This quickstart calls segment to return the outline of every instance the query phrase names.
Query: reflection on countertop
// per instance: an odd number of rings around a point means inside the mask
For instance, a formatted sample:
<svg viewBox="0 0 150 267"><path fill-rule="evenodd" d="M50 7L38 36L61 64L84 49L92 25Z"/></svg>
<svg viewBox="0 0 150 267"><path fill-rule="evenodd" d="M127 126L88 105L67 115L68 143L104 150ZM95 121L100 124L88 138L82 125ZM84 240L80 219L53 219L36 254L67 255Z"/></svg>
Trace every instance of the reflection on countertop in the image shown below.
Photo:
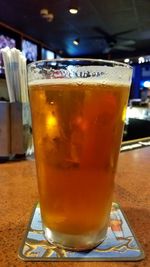
<svg viewBox="0 0 150 267"><path fill-rule="evenodd" d="M141 99L135 99L131 100L128 107L127 108L125 125L124 130L123 141L132 140L139 138L143 138L148 137L150 136L150 103L149 98L147 101L143 102L142 103Z"/></svg>

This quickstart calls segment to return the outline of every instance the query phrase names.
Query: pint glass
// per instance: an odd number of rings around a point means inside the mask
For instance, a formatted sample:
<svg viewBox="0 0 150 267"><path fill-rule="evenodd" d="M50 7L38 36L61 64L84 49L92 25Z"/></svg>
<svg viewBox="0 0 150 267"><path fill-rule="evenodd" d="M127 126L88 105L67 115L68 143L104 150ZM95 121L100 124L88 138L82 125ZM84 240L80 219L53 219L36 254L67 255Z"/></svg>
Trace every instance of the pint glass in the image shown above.
<svg viewBox="0 0 150 267"><path fill-rule="evenodd" d="M104 240L106 235L111 207L116 168L121 142L126 109L131 81L132 69L126 64L110 61L86 59L58 59L60 60L42 61L34 62L29 65L28 70L29 94L31 107L33 132L39 196L44 233L47 240L51 243L64 248L72 250L86 250L94 247Z"/></svg>

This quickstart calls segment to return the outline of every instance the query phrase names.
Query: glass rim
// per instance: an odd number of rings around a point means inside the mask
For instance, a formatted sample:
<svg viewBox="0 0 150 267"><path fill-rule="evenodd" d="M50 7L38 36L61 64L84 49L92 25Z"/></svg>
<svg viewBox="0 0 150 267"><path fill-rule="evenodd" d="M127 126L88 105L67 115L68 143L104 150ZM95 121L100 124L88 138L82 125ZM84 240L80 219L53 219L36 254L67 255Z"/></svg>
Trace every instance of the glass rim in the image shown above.
<svg viewBox="0 0 150 267"><path fill-rule="evenodd" d="M132 70L133 68L132 66L126 63L121 62L113 60L102 59L86 58L82 58L78 57L80 58L61 58L47 59L34 61L28 64L27 63L27 67L31 67L32 65L44 62L46 63L47 62L62 62L62 63L66 61L67 62L72 61L73 63L73 61L77 62L80 61L85 62L83 61L87 62L89 61L97 63L101 63L112 64L112 67L115 66L125 67Z"/></svg>

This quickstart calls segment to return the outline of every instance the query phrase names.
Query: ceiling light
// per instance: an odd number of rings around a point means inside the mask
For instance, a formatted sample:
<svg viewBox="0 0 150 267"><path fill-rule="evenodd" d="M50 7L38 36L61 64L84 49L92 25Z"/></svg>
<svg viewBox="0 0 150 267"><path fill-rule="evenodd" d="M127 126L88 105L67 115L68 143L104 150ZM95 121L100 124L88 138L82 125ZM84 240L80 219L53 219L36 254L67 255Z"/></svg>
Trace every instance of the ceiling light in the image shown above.
<svg viewBox="0 0 150 267"><path fill-rule="evenodd" d="M52 22L54 18L54 15L51 13L49 13L46 17L46 18L48 22Z"/></svg>
<svg viewBox="0 0 150 267"><path fill-rule="evenodd" d="M43 17L47 15L48 15L48 9L41 9L40 12L41 16Z"/></svg>
<svg viewBox="0 0 150 267"><path fill-rule="evenodd" d="M71 14L77 14L78 13L78 9L76 8L70 8L69 11Z"/></svg>
<svg viewBox="0 0 150 267"><path fill-rule="evenodd" d="M40 12L41 16L49 22L52 22L54 18L54 17L53 13L49 13L49 10L47 9L41 9Z"/></svg>
<svg viewBox="0 0 150 267"><path fill-rule="evenodd" d="M70 0L69 11L72 15L73 13L73 15L78 13L78 5L77 0Z"/></svg>
<svg viewBox="0 0 150 267"><path fill-rule="evenodd" d="M78 46L79 44L79 39L75 39L73 42L74 45Z"/></svg>
<svg viewBox="0 0 150 267"><path fill-rule="evenodd" d="M124 59L125 64L126 63L129 63L131 61L129 60L131 59L128 58Z"/></svg>

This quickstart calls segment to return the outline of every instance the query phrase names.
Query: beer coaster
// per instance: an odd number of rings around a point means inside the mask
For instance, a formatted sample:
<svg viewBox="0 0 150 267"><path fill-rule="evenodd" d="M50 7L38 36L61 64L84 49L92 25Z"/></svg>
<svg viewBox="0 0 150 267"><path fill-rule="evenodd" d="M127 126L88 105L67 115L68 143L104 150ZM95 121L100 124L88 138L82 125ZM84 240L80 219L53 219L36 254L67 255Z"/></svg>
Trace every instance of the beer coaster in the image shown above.
<svg viewBox="0 0 150 267"><path fill-rule="evenodd" d="M105 240L93 250L81 252L73 252L62 249L48 243L43 234L42 224L41 220L40 207L38 203L33 211L23 243L19 251L19 256L22 260L27 261L136 261L144 259L144 253L142 249L126 219L124 214L117 203L112 203L112 209L110 215L110 221Z"/></svg>

